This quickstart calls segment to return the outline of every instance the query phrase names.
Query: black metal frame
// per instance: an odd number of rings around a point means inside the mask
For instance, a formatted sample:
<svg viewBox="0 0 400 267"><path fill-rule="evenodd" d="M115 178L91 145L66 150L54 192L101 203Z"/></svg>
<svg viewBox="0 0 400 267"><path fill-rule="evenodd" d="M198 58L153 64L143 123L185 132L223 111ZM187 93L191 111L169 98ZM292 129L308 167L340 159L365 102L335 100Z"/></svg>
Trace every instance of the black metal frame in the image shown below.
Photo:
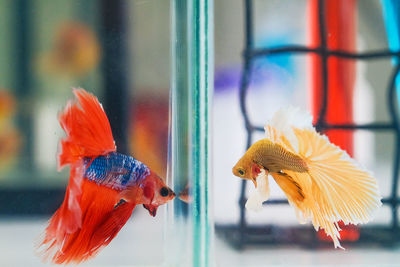
<svg viewBox="0 0 400 267"><path fill-rule="evenodd" d="M319 26L320 46L312 48L300 45L290 45L273 48L256 49L253 44L253 25L252 0L245 0L245 49L243 55L244 60L240 88L240 108L244 119L247 136L246 148L250 147L254 131L264 131L263 127L253 125L249 118L246 103L246 98L250 82L253 60L259 57L287 53L297 54L312 53L319 55L321 59L322 89L321 109L315 127L320 132L328 129L355 130L394 131L396 142L394 154L393 179L391 196L382 200L383 204L390 205L392 210L392 226L388 228L380 227L378 231L388 234L389 238L368 234L368 227L361 229L360 243L369 240L384 241L393 240L399 235L398 229L399 225L397 210L400 200L397 195L400 153L400 128L398 115L396 109L395 80L400 70L400 63L395 64L388 85L388 104L391 121L386 123L379 122L366 124L330 124L326 122L328 82L328 57L336 57L351 60L370 60L396 57L400 60L400 51L380 50L361 53L354 53L338 50L329 50L327 46L325 20L325 0L319 0L318 15ZM240 214L240 220L238 225L216 225L217 230L224 233L230 233L226 236L233 242L236 247L241 248L247 244L290 243L300 243L310 245L309 236L304 239L298 233L308 229L300 228L286 228L286 231L281 228L269 225L263 226L252 226L247 224L245 204L246 200L246 180L242 180L239 200ZM288 204L287 200L282 199L269 200L263 204ZM293 238L289 241L275 235L282 235L283 231ZM313 240L317 241L314 234Z"/></svg>

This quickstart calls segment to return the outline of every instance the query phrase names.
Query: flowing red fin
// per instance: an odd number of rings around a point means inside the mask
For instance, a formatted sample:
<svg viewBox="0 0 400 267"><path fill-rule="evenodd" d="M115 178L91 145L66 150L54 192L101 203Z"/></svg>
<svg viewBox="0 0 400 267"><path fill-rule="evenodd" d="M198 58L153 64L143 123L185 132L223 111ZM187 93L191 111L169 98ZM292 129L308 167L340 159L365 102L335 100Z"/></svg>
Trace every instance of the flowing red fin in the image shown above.
<svg viewBox="0 0 400 267"><path fill-rule="evenodd" d="M72 232L67 232L62 236L62 240L55 239L47 240L48 248L45 253L45 257L50 257L52 262L58 264L79 263L95 256L100 249L108 244L116 235L128 219L132 212L134 205L120 205L115 207L119 200L120 196L120 192L109 188L98 185L96 183L86 180L82 180L82 193L79 204L82 214L82 222L81 227Z"/></svg>
<svg viewBox="0 0 400 267"><path fill-rule="evenodd" d="M82 89L74 89L73 92L77 99L77 101L69 101L64 110L64 111L59 114L59 121L67 136L60 142L61 148L61 152L58 159L59 167L75 162L82 157L93 157L110 153L116 151L116 147L113 138L110 125L107 117L101 105L96 97Z"/></svg>
<svg viewBox="0 0 400 267"><path fill-rule="evenodd" d="M119 232L126 223L130 217L136 205L133 203L125 202L115 207L111 214L106 220L102 222L101 226L97 229L92 238L90 245L90 254L97 253L99 249L103 247L108 245Z"/></svg>
<svg viewBox="0 0 400 267"><path fill-rule="evenodd" d="M77 162L71 166L69 183L65 195L64 200L60 207L54 214L50 220L48 225L45 231L45 235L41 245L48 246L48 250L52 247L51 243L56 242L59 246L63 241L67 234L75 231L81 227L81 222L82 214L81 209L79 204L81 197L82 192L81 189L81 185L83 177L83 167L81 162Z"/></svg>

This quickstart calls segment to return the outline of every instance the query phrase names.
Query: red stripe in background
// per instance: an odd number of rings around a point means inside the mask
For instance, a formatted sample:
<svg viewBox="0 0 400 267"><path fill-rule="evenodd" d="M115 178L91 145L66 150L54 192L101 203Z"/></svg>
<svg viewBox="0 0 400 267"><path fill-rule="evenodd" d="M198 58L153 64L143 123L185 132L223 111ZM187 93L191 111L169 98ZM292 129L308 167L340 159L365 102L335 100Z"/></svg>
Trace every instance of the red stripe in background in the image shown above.
<svg viewBox="0 0 400 267"><path fill-rule="evenodd" d="M328 60L328 92L326 122L333 124L353 122L353 97L356 69L355 61L330 57ZM357 0L325 0L325 12L326 34L328 49L342 50L352 52L356 51L357 17ZM318 55L311 55L311 64L310 68L311 82L311 94L312 111L314 119L317 119L321 108L322 88L322 71L321 60ZM318 0L309 0L309 22L311 47L316 47L320 46L318 13L319 5ZM347 151L353 157L353 134L351 131L329 130L324 133L329 137L330 141ZM348 241L356 241L359 237L359 232L356 226L345 226L340 222L341 232L341 239ZM331 240L323 231L318 231L318 237L322 240Z"/></svg>
<svg viewBox="0 0 400 267"><path fill-rule="evenodd" d="M353 92L355 80L355 62L351 60L340 59L335 57L328 58L328 99L326 119L327 123L353 123ZM325 0L327 44L329 49L341 50L354 52L356 49L356 23L357 17L356 0ZM311 55L311 84L312 112L315 119L317 118L321 108L322 86L321 60L318 55ZM325 132L331 141L346 151L352 156L353 152L353 133L349 131L332 130ZM311 46L316 47L320 45L318 15L318 0L309 0L309 23L311 31Z"/></svg>

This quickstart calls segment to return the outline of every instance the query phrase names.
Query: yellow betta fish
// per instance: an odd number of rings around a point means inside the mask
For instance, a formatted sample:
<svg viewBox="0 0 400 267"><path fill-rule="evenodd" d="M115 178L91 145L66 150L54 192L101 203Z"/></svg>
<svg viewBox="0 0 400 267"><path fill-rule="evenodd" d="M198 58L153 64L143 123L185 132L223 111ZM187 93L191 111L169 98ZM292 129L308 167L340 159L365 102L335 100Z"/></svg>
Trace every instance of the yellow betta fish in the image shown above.
<svg viewBox="0 0 400 267"><path fill-rule="evenodd" d="M263 202L267 200L269 195L268 174L272 176L278 185L284 192L290 204L295 208L298 219L302 224L310 220L316 230L320 228L324 230L328 236L332 237L335 247L340 247L340 238L338 222L342 221L346 224L366 223L370 220L374 211L381 206L381 198L379 193L376 179L367 171L363 168L344 151L330 142L327 137L316 132L312 125L312 116L298 109L291 107L277 111L265 127L266 138L258 141L251 146L233 168L233 174L241 178L253 181L256 188L255 192L251 194L246 203L246 208L256 210L260 209Z"/></svg>

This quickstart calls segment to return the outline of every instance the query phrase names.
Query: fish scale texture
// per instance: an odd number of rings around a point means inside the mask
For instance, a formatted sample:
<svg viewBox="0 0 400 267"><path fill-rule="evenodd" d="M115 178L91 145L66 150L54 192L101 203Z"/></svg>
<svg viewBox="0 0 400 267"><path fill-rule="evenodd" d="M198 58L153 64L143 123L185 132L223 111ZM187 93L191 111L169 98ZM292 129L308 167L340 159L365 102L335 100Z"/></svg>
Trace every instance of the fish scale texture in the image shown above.
<svg viewBox="0 0 400 267"><path fill-rule="evenodd" d="M117 190L123 190L130 186L138 184L146 177L150 174L150 170L146 165L132 157L114 152L107 155L96 157L95 159L87 157L83 159L86 169L84 177L89 180L95 182L100 185Z"/></svg>

